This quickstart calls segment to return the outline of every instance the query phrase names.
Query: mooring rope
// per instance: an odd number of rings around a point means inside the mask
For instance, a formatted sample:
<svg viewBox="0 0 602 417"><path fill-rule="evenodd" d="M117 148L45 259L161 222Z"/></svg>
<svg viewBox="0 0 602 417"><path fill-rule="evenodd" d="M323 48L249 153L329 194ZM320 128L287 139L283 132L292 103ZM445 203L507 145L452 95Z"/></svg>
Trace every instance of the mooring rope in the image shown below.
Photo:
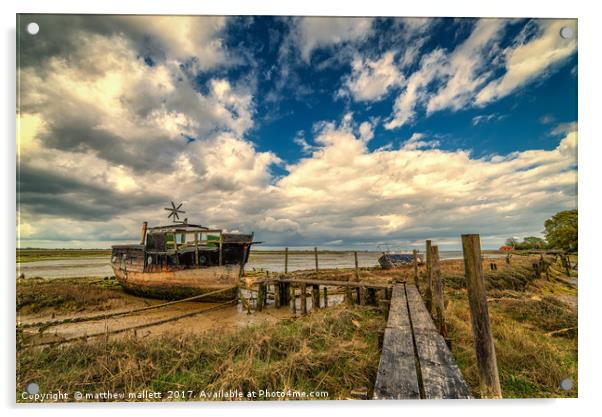
<svg viewBox="0 0 602 417"><path fill-rule="evenodd" d="M183 314L176 316L151 322L119 329L91 334L87 334L59 340L36 343L23 346L23 348L28 348L40 346L63 344L80 340L85 340L89 338L121 333L126 331L139 329L158 325L203 313L220 309L238 301L236 300L232 300L215 306Z"/></svg>
<svg viewBox="0 0 602 417"><path fill-rule="evenodd" d="M108 318L127 315L160 308L176 304L191 301L195 301L210 296L233 290L237 288L237 286L233 286L215 291L179 300L172 301L151 306L138 308L130 310L112 313L105 313L92 316L78 317L42 322L38 322L21 324L17 324L17 327L23 329L23 328L40 327L45 328L67 323L77 323L89 321L102 320Z"/></svg>

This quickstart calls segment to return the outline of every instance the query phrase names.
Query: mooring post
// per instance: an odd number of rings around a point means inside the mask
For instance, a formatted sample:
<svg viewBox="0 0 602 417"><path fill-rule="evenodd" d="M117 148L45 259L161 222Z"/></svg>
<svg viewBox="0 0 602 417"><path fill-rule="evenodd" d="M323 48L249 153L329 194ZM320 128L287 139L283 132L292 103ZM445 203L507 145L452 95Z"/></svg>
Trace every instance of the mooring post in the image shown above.
<svg viewBox="0 0 602 417"><path fill-rule="evenodd" d="M258 286L256 304L256 311L260 313L263 309L263 304L265 300L264 291L264 283L259 283Z"/></svg>
<svg viewBox="0 0 602 417"><path fill-rule="evenodd" d="M281 286L280 282L276 282L275 284L274 282L274 300L275 308L279 308L281 306L281 302L280 298L281 294Z"/></svg>
<svg viewBox="0 0 602 417"><path fill-rule="evenodd" d="M478 234L462 235L462 241L465 271L472 324L477 362L479 373L481 398L502 398L495 349L489 317L484 276L481 259L480 238Z"/></svg>
<svg viewBox="0 0 602 417"><path fill-rule="evenodd" d="M432 244L431 240L426 240L426 264L427 284L425 301L427 310L432 314L432 296L433 292L432 273Z"/></svg>
<svg viewBox="0 0 602 417"><path fill-rule="evenodd" d="M355 269L355 277L358 282L360 280L359 265L358 260L358 256L357 251L354 251Z"/></svg>
<svg viewBox="0 0 602 417"><path fill-rule="evenodd" d="M300 285L301 294L300 295L300 302L301 314L306 316L307 312L307 306L306 287L306 283L305 285L304 283Z"/></svg>
<svg viewBox="0 0 602 417"><path fill-rule="evenodd" d="M317 247L314 247L315 264L315 268L316 276L317 277L319 272L318 259L318 252Z"/></svg>
<svg viewBox="0 0 602 417"><path fill-rule="evenodd" d="M319 285L313 285L312 288L312 306L314 310L316 310L320 308L320 289Z"/></svg>
<svg viewBox="0 0 602 417"><path fill-rule="evenodd" d="M288 247L286 247L285 250L285 256L284 273L287 274L288 274Z"/></svg>
<svg viewBox="0 0 602 417"><path fill-rule="evenodd" d="M367 291L368 304L372 305L376 305L377 304L376 289L374 288L368 288Z"/></svg>
<svg viewBox="0 0 602 417"><path fill-rule="evenodd" d="M290 294L291 302L290 306L292 314L295 315L296 315L296 288L294 285L290 284Z"/></svg>
<svg viewBox="0 0 602 417"><path fill-rule="evenodd" d="M418 274L418 258L417 251L415 248L413 251L413 265L414 281L416 288L419 289Z"/></svg>
<svg viewBox="0 0 602 417"><path fill-rule="evenodd" d="M325 308L328 307L328 296L327 287L325 286L324 285L323 292L324 306Z"/></svg>
<svg viewBox="0 0 602 417"><path fill-rule="evenodd" d="M432 246L432 259L433 263L432 267L433 271L434 289L435 322L440 333L445 339L447 336L447 327L445 321L445 311L443 289L441 274L438 246Z"/></svg>

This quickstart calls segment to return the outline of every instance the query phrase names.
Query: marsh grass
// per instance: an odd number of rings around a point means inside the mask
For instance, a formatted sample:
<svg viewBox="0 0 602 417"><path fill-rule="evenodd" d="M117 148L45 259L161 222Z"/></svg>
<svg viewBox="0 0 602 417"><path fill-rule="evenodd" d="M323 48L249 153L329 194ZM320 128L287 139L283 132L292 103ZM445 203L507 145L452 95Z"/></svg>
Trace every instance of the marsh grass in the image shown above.
<svg viewBox="0 0 602 417"><path fill-rule="evenodd" d="M52 280L34 279L18 280L16 287L16 306L18 311L23 314L34 313L47 309L51 309L59 311L80 311L84 309L97 309L110 308L106 303L112 299L122 298L124 294L117 282L109 279L105 280L96 278L73 278L71 279L56 279Z"/></svg>
<svg viewBox="0 0 602 417"><path fill-rule="evenodd" d="M488 289L490 319L494 338L501 385L504 398L577 397L577 312L575 307L561 300L562 296L576 298L577 292L575 286L568 286L559 273L552 273L550 280L535 277L532 270L527 267L534 259L522 257L496 273L486 271L486 282ZM479 386L467 294L463 284L454 271L443 269L443 277L446 301L446 316L453 354L474 395L479 397ZM570 391L560 389L560 382L566 378L572 379L574 386Z"/></svg>
<svg viewBox="0 0 602 417"><path fill-rule="evenodd" d="M129 392L148 390L165 392L171 390L241 391L268 390L328 391L328 399L347 398L353 389L360 387L371 389L376 376L380 356L379 337L385 326L384 312L374 308L357 306L350 308L338 306L313 313L303 319L289 319L216 334L188 335L167 335L140 340L132 336L106 340L101 338L67 345L25 350L18 355L17 370L17 398L24 386L31 382L37 382L43 392L61 389L65 391L97 392L106 390Z"/></svg>

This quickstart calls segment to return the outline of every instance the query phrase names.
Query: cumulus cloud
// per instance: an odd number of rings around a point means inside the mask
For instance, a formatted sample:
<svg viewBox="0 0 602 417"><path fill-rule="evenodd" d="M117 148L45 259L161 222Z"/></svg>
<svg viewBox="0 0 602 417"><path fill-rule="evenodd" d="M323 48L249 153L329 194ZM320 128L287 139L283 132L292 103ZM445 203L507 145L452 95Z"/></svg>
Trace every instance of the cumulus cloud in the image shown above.
<svg viewBox="0 0 602 417"><path fill-rule="evenodd" d="M392 88L402 86L404 81L404 77L398 68L394 63L395 53L390 51L381 56L383 57L375 61L365 60L360 57L356 57L352 64L352 73L347 79L344 84L345 89L340 92L344 94L347 90L356 101L372 101L381 99Z"/></svg>
<svg viewBox="0 0 602 417"><path fill-rule="evenodd" d="M576 207L576 124L559 125L552 134L559 136L558 146L552 150L536 150L477 158L467 150L441 150L436 139L418 131L400 145L398 139L375 150L370 146L378 132L379 119L361 119L348 111L340 120L316 122L313 131L294 140L306 152L298 162L286 163L275 152L260 150L248 138L255 125L256 92L245 82L235 83L219 73L205 73L205 89L197 89L186 69L192 64L195 73L228 64L229 51L220 43L221 31L227 21L212 20L200 30L193 20L172 34L160 34L160 25L145 29L145 21L92 19L89 29L73 20L78 43L52 41L39 57L32 56L37 47L23 47L24 60L17 72L21 81L18 115L18 234L20 246L106 246L119 241L136 241L141 220L156 224L165 222L162 207L172 199L183 203L190 221L230 230L255 231L257 238L273 245L344 245L373 248L377 242L411 243L427 237L453 243L461 232L481 232L484 241L498 242L508 236L539 233L542 220L562 209ZM417 106L428 107L430 83L446 81L440 91L455 100L466 100L449 86L451 62L447 52L438 48L414 62L407 57L408 65L418 68L402 82L405 87L395 104L396 116L388 122L390 128L408 123L415 117ZM401 87L401 73L406 54L384 55L373 59L359 58L355 81L375 88L355 93L375 99ZM301 50L308 60L316 49L363 39L372 30L368 19L342 19L330 28L322 19L311 24ZM457 81L466 85L481 84L482 73L476 69ZM186 41L189 36L200 36L209 49ZM64 17L46 17L47 24L65 25Z"/></svg>
<svg viewBox="0 0 602 417"><path fill-rule="evenodd" d="M296 20L293 27L293 33L295 42L300 52L302 58L305 62L309 62L313 51L320 48L324 48L352 41L358 41L366 38L371 33L373 20L372 18L346 17L303 17Z"/></svg>

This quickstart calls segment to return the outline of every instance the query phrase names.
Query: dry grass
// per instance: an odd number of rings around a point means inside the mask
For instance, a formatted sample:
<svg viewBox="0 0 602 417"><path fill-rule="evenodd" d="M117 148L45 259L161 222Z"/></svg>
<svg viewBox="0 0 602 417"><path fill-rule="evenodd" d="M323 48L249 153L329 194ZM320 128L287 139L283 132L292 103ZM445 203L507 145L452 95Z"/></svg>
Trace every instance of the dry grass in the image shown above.
<svg viewBox="0 0 602 417"><path fill-rule="evenodd" d="M577 397L577 308L559 299L561 295L576 298L577 293L575 287L568 287L559 274L553 273L549 281L544 278L535 278L533 271L527 268L538 258L515 257L509 267L498 262L498 275L489 270L486 275L488 289L490 317L493 331L503 396L509 398ZM447 301L446 314L454 356L474 394L478 397L478 378L466 290L459 283L455 274L451 273L449 268L442 268ZM571 378L575 385L571 391L565 391L560 388L560 382L566 378ZM558 330L569 330L555 333L550 333Z"/></svg>
<svg viewBox="0 0 602 417"><path fill-rule="evenodd" d="M382 312L373 308L340 306L319 311L303 319L282 321L223 333L188 336L168 335L140 340L132 337L83 342L70 345L31 349L20 352L17 365L17 393L30 382L39 383L42 392L57 390L69 391L96 392L106 390L128 392L149 390L165 392L169 390L238 390L245 392L264 389L273 390L327 391L330 399L346 398L354 388L365 387L371 388L375 379L380 355L379 336L384 329L385 321Z"/></svg>
<svg viewBox="0 0 602 417"><path fill-rule="evenodd" d="M101 309L110 308L106 303L112 299L120 298L124 296L120 286L113 280L105 280L81 278L73 279L58 279L50 280L36 279L18 280L16 287L16 306L19 313L25 314L38 312L45 309L51 309L59 311L80 311L84 309Z"/></svg>

